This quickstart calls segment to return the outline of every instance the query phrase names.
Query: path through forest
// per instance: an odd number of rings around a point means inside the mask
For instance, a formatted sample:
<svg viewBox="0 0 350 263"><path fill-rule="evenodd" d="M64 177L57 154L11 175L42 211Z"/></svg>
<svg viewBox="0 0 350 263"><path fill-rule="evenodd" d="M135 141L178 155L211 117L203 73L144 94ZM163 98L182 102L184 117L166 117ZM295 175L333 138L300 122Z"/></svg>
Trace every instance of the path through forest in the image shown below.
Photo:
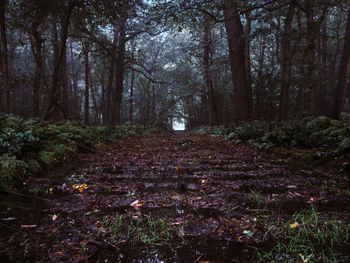
<svg viewBox="0 0 350 263"><path fill-rule="evenodd" d="M250 262L256 248L268 250L275 243L266 230L276 221L276 228L285 226L277 223L286 222L295 212L315 206L322 218L335 217L341 220L350 219L350 196L333 186L340 185L344 178L337 173L337 169L320 169L305 165L287 158L281 158L249 148L206 135L177 132L150 136L120 139L109 149L100 153L88 155L75 166L82 168L72 173L72 166L60 168L45 178L32 178L27 181L27 194L33 195L33 188L41 199L19 196L21 202L29 202L34 209L26 211L17 207L1 212L2 224L7 226L7 235L0 240L3 263L11 257L20 263L23 258L22 250L29 261L49 259L53 262L187 262L203 261L230 262Z"/></svg>

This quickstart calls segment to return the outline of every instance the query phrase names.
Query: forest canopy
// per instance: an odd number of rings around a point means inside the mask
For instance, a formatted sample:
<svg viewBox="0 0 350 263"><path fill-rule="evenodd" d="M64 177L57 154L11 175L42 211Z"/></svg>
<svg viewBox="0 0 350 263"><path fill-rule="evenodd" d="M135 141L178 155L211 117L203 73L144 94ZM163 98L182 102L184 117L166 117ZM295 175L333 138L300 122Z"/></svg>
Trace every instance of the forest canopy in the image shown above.
<svg viewBox="0 0 350 263"><path fill-rule="evenodd" d="M140 124L146 126L151 125L170 128L176 119L185 121L187 129L202 126L237 125L253 120L280 121L320 115L339 118L341 112L349 112L350 68L350 9L348 1L317 0L263 0L259 1L237 0L182 0L170 1L164 0L142 1L79 0L59 1L0 0L1 58L0 86L1 90L1 111L27 118L33 117L42 120L57 120L68 119L92 125Z"/></svg>

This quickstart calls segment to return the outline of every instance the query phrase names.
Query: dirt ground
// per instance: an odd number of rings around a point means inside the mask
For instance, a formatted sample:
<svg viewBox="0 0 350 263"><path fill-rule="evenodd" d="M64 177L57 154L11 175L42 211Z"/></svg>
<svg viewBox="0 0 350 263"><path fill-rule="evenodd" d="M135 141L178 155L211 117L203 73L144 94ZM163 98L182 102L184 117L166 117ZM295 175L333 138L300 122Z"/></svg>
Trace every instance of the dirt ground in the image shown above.
<svg viewBox="0 0 350 263"><path fill-rule="evenodd" d="M81 160L60 168L50 175L28 179L22 196L4 193L0 202L18 201L28 205L26 209L18 207L1 211L0 262L8 262L190 262L210 261L219 262L253 262L254 250L268 250L277 241L268 235L267 228L273 222L283 222L297 212L314 206L322 217L335 217L340 220L350 220L350 196L339 187L348 182L339 167L319 168L286 158L282 158L206 135L177 132L143 137L134 137L117 140L108 150L86 156ZM105 221L122 215L125 223L142 222L151 217L164 220L171 237L165 244L154 246L128 239L126 235L117 235ZM35 193L37 198L29 197Z"/></svg>

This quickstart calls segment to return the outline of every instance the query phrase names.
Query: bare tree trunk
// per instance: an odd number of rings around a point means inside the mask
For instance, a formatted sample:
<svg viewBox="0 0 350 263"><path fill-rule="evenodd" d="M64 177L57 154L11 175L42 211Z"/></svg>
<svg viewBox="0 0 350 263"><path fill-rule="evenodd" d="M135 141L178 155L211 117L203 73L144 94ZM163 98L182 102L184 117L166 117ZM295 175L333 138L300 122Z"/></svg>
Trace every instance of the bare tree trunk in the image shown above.
<svg viewBox="0 0 350 263"><path fill-rule="evenodd" d="M2 85L3 91L2 89L3 99L3 109L6 113L10 111L10 94L9 81L8 60L7 40L6 31L6 24L5 11L7 3L7 1L5 0L0 0L0 20L1 42L1 46L2 44L1 53L1 60L2 78L3 82Z"/></svg>
<svg viewBox="0 0 350 263"><path fill-rule="evenodd" d="M135 73L132 69L131 71L131 75L130 92L130 102L129 102L130 104L129 113L130 124L132 127L133 123L133 104L134 90L135 74Z"/></svg>
<svg viewBox="0 0 350 263"><path fill-rule="evenodd" d="M256 98L254 110L256 118L260 119L262 118L264 114L263 109L264 109L263 104L264 91L263 90L263 71L265 59L266 41L266 36L262 36L262 41L260 51L259 66L257 80L256 94Z"/></svg>
<svg viewBox="0 0 350 263"><path fill-rule="evenodd" d="M109 75L108 79L107 88L106 95L107 93L106 102L106 108L104 114L104 119L105 123L103 124L111 124L112 108L112 102L113 86L114 78L115 66L115 62L114 58L112 58L110 64Z"/></svg>
<svg viewBox="0 0 350 263"><path fill-rule="evenodd" d="M72 85L72 89L74 101L73 109L71 111L75 117L75 119L79 119L80 113L80 104L81 106L80 100L78 94L78 90L76 77L74 61L72 39L70 42L70 59L71 71Z"/></svg>
<svg viewBox="0 0 350 263"><path fill-rule="evenodd" d="M66 116L69 120L71 110L70 107L70 101L69 99L71 95L71 87L70 83L69 78L67 63L67 49L65 48L63 52L64 52L62 62L62 71L63 91L63 107L66 113Z"/></svg>
<svg viewBox="0 0 350 263"><path fill-rule="evenodd" d="M295 10L295 6L294 1L291 1L289 7L287 16L285 22L285 26L283 38L283 42L282 61L281 65L282 75L281 89L280 102L279 119L280 121L285 120L288 118L289 91L290 87L291 69L292 64L291 43L291 34L292 24L294 16Z"/></svg>
<svg viewBox="0 0 350 263"><path fill-rule="evenodd" d="M348 13L348 17L347 22L345 39L343 52L339 68L339 74L336 92L334 108L334 113L333 111L334 118L338 118L340 117L340 113L344 110L344 99L346 91L348 67L349 67L350 53L350 9L349 7Z"/></svg>
<svg viewBox="0 0 350 263"><path fill-rule="evenodd" d="M89 125L89 103L90 105L89 98L90 81L89 76L89 46L87 42L84 42L83 44L83 48L85 67L85 97L84 112L84 116L85 124L88 125Z"/></svg>
<svg viewBox="0 0 350 263"><path fill-rule="evenodd" d="M62 25L60 43L59 51L59 55L57 61L54 66L54 69L52 77L52 84L50 92L49 103L49 105L46 110L41 119L41 121L44 121L50 113L54 111L56 107L60 107L63 112L64 116L65 115L64 111L60 105L60 102L58 97L57 96L59 78L59 74L63 57L63 54L66 47L66 42L68 35L68 29L70 22L70 18L73 10L75 6L75 0L71 0L68 5L66 9L66 14Z"/></svg>
<svg viewBox="0 0 350 263"><path fill-rule="evenodd" d="M224 11L225 24L228 41L230 61L231 65L233 87L234 93L235 119L236 123L237 124L243 123L249 119L249 103L247 82L246 79L245 64L244 35L243 28L237 9L235 1L233 4L228 0L225 1L226 5Z"/></svg>
<svg viewBox="0 0 350 263"><path fill-rule="evenodd" d="M251 26L252 20L248 12L245 13L246 22L245 35L246 35L244 40L245 44L245 68L246 74L247 90L248 94L249 112L253 111L252 110L253 105L252 96L252 90L251 86L252 82L251 70L250 51L250 42Z"/></svg>
<svg viewBox="0 0 350 263"><path fill-rule="evenodd" d="M33 23L31 28L33 39L31 39L32 51L35 61L36 65L35 72L33 88L33 116L34 116L38 117L40 113L40 91L41 85L43 78L43 69L42 46L43 40L38 30L38 28L42 23L44 19L44 14L40 13L37 17L35 21Z"/></svg>
<svg viewBox="0 0 350 263"><path fill-rule="evenodd" d="M309 94L309 113L311 116L315 116L319 113L317 97L318 99L318 92L316 84L316 77L315 75L316 71L315 58L316 40L319 34L321 24L322 24L325 18L326 13L327 9L327 5L323 2L322 12L320 18L317 20L315 20L315 13L314 15L316 9L315 4L315 0L306 0L306 5L305 9L307 21L306 25L307 27L307 35L306 39L307 43L306 51L307 59L307 71L308 73L307 86Z"/></svg>
<svg viewBox="0 0 350 263"><path fill-rule="evenodd" d="M119 37L116 66L115 86L115 90L113 98L114 108L112 113L113 113L112 125L120 125L121 123L121 106L123 91L124 74L125 68L125 59L126 37L126 21L124 20L120 22Z"/></svg>
<svg viewBox="0 0 350 263"><path fill-rule="evenodd" d="M204 29L203 48L203 59L204 77L208 93L208 102L209 118L209 122L210 126L213 126L218 125L218 116L216 104L216 100L213 85L212 75L210 69L210 55L211 29L209 23L207 22Z"/></svg>

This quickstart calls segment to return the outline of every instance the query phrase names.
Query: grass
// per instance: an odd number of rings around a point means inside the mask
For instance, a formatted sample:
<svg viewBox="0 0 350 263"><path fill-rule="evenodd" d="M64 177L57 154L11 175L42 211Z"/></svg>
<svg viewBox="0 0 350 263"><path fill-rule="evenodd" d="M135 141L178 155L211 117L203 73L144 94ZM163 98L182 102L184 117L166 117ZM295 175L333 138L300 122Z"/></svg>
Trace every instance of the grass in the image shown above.
<svg viewBox="0 0 350 263"><path fill-rule="evenodd" d="M113 217L106 216L103 221L103 225L105 229L105 233L104 240L108 242L108 243L117 244L122 241L127 241L133 244L142 244L152 246L160 246L169 244L169 241L175 237L174 234L173 228L167 223L165 219L159 218L155 218L149 215L148 216L144 215L133 216L125 215L121 215Z"/></svg>
<svg viewBox="0 0 350 263"><path fill-rule="evenodd" d="M350 254L345 252L350 245L350 224L334 219L329 220L321 216L313 206L311 209L297 213L289 220L283 223L282 227L277 227L272 223L268 228L268 235L271 235L273 239L277 240L276 244L270 251L266 252L259 251L257 254L258 262L290 262L315 263L321 262L325 263L350 262Z"/></svg>
<svg viewBox="0 0 350 263"><path fill-rule="evenodd" d="M258 191L251 190L250 193L247 194L247 197L252 203L253 208L260 209L265 209L266 207L265 201L264 201L260 192Z"/></svg>

